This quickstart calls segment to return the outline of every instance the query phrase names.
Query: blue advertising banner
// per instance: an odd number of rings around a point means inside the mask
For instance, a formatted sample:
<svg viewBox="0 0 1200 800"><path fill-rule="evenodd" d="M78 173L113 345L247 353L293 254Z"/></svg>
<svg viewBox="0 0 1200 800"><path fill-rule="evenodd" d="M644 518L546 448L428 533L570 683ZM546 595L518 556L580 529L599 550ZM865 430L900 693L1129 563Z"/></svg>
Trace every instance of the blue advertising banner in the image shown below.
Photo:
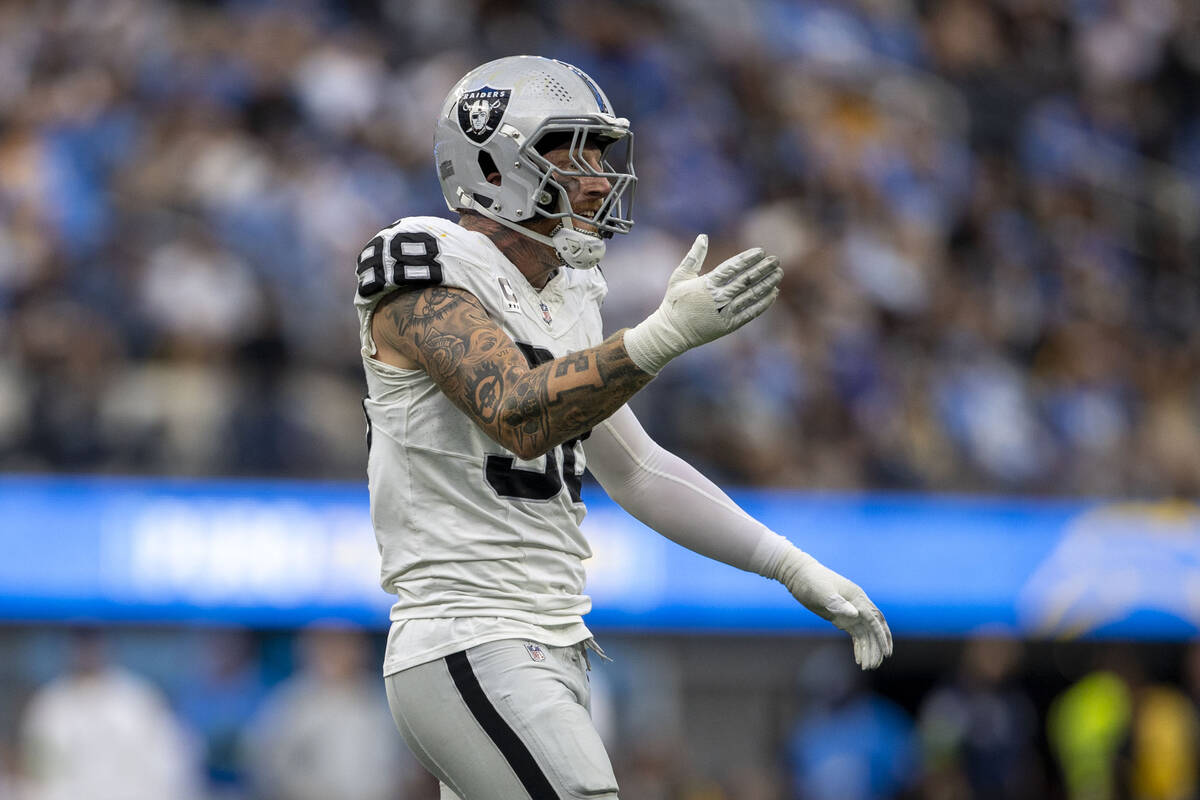
<svg viewBox="0 0 1200 800"><path fill-rule="evenodd" d="M378 586L378 561L364 487L344 484L84 478L0 477L0 621L116 621L292 626L333 618L374 626L386 626L389 597ZM1200 630L1200 509L1189 503L1125 503L918 496L739 492L734 497L747 511L868 591L899 635L959 635L986 628L1053 637L1191 638ZM588 565L588 590L595 606L587 621L596 628L753 631L822 630L826 624L798 606L782 586L698 556L649 531L594 489L584 494L591 511L584 525L595 554Z"/></svg>

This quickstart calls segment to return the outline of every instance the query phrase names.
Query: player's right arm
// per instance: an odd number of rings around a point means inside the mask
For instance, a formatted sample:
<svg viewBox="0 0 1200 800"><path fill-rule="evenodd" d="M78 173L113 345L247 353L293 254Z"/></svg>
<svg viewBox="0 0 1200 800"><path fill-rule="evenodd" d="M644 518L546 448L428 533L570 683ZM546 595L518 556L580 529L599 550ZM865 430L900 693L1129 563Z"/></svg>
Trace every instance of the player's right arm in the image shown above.
<svg viewBox="0 0 1200 800"><path fill-rule="evenodd" d="M596 346L531 368L524 355L473 294L458 288L434 286L397 291L381 301L372 321L372 334L377 344L394 351L427 372L447 397L490 437L522 459L533 459L568 439L583 434L611 414L654 376L636 366L625 350L621 331Z"/></svg>
<svg viewBox="0 0 1200 800"><path fill-rule="evenodd" d="M754 248L727 260L705 275L698 274L707 249L707 239L701 235L671 277L662 306L636 327L615 333L599 345L534 367L473 294L462 289L440 286L404 287L380 301L371 322L374 341L426 371L448 398L493 439L522 459L535 458L566 440L582 435L613 413L650 380L668 360L691 348L729 333L765 311L775 299L782 274L776 258Z"/></svg>

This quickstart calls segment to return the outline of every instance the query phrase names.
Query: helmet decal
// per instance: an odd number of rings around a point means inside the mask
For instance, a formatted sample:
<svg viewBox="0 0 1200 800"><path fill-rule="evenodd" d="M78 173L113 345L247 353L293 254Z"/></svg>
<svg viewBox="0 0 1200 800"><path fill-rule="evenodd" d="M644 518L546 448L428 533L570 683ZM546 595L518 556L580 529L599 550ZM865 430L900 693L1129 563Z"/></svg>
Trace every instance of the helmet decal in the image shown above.
<svg viewBox="0 0 1200 800"><path fill-rule="evenodd" d="M462 95L457 104L457 113L459 126L465 135L477 144L483 144L493 135L506 110L511 94L510 89L496 89L486 86L476 90L467 92Z"/></svg>

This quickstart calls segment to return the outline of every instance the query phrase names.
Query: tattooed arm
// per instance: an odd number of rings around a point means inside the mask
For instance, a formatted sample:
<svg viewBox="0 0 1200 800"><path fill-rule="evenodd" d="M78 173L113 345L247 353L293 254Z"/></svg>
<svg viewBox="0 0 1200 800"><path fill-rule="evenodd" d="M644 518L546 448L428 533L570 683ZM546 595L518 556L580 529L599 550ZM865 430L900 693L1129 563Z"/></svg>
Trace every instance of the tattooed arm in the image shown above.
<svg viewBox="0 0 1200 800"><path fill-rule="evenodd" d="M538 457L566 439L581 435L609 416L654 377L635 365L624 348L622 331L611 336L600 345L530 368L523 354L471 293L455 288L433 287L393 293L378 305L371 330L377 343L424 369L451 400L493 439L523 459Z"/></svg>
<svg viewBox="0 0 1200 800"><path fill-rule="evenodd" d="M383 299L375 311L371 330L377 344L401 366L423 368L453 402L495 440L522 458L535 458L567 439L583 434L617 410L670 360L689 349L730 333L765 311L774 302L782 274L777 258L755 248L731 257L703 276L699 272L707 251L707 237L700 235L671 277L661 306L635 327L615 333L601 345L531 368L515 344L491 318L475 296L464 290L439 286L397 292Z"/></svg>

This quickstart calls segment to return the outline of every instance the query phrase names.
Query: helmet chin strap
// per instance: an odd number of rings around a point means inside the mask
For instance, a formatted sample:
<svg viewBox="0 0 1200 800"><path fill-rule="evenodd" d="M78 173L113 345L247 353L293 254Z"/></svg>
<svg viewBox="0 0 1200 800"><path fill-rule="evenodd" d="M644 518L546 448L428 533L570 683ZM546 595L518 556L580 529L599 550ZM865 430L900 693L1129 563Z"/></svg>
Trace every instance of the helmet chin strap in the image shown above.
<svg viewBox="0 0 1200 800"><path fill-rule="evenodd" d="M501 217L470 198L464 198L474 211L516 232L552 248L566 266L576 269L589 269L595 267L603 257L606 251L606 242L597 236L574 228L571 220L568 218L548 236L542 235L514 222Z"/></svg>

